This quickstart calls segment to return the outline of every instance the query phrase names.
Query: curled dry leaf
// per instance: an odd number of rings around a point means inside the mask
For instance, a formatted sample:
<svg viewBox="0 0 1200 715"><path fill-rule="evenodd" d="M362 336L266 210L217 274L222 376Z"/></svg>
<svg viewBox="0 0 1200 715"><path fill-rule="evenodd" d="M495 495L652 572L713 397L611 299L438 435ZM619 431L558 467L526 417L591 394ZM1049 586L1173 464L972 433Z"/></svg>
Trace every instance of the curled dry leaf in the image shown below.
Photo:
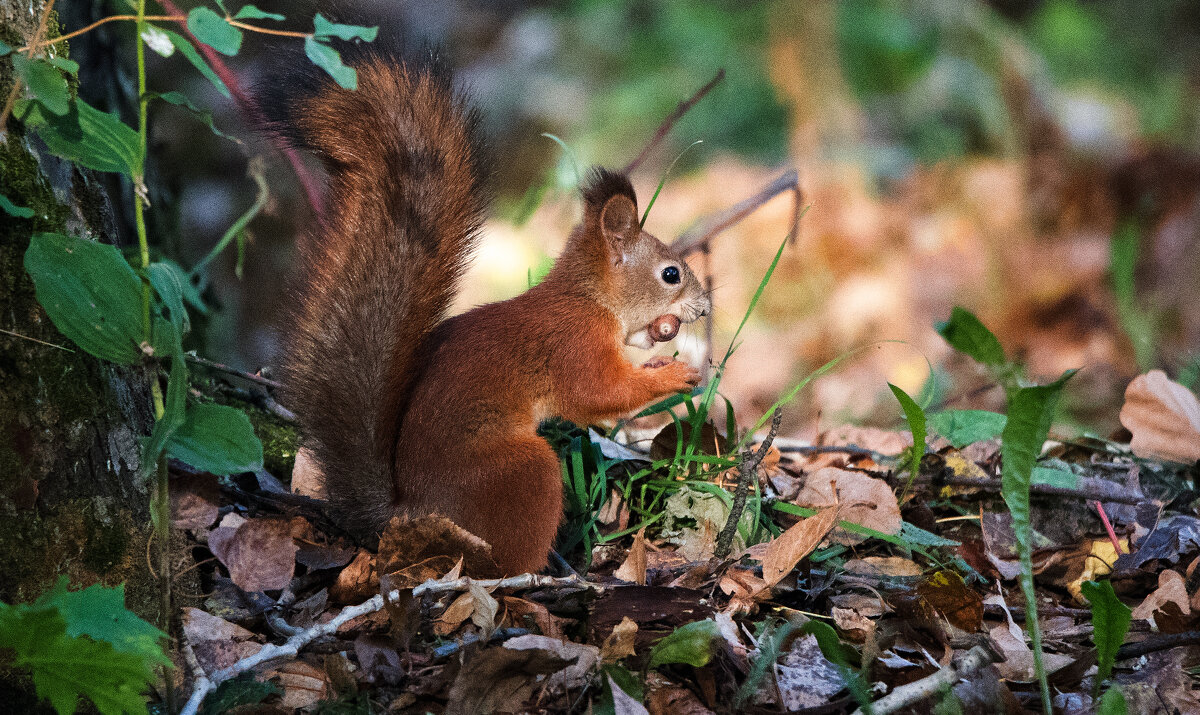
<svg viewBox="0 0 1200 715"><path fill-rule="evenodd" d="M802 506L821 508L837 505L837 520L858 524L891 535L899 533L902 523L899 507L894 493L885 481L873 478L861 473L827 466L809 475L795 502ZM848 532L839 527L832 530L828 538L835 543L847 545L858 544L868 537Z"/></svg>
<svg viewBox="0 0 1200 715"><path fill-rule="evenodd" d="M529 634L507 640L502 647L506 649L518 651L535 649L552 653L569 663L566 667L550 675L547 681L548 687L555 691L577 690L583 687L590 681L592 671L600 664L600 649L593 646L536 635Z"/></svg>
<svg viewBox="0 0 1200 715"><path fill-rule="evenodd" d="M360 551L351 563L340 572L334 584L329 588L329 595L332 600L338 603L358 603L373 595L379 589L379 578L374 567L374 557L366 551Z"/></svg>
<svg viewBox="0 0 1200 715"><path fill-rule="evenodd" d="M605 640L601 648L601 660L605 663L613 663L621 659L635 654L635 644L638 628L637 623L625 616L621 622L614 627L612 632Z"/></svg>
<svg viewBox="0 0 1200 715"><path fill-rule="evenodd" d="M506 646L477 650L459 670L447 694L446 715L475 715L479 713L508 712L522 712L526 701L541 684L537 676L555 673L571 665L573 661L554 652L540 648L513 649Z"/></svg>
<svg viewBox="0 0 1200 715"><path fill-rule="evenodd" d="M288 585L294 573L297 548L292 537L289 522L278 519L249 519L235 530L229 538L209 539L209 547L220 562L225 565L234 584L248 592L282 589ZM214 531L212 537L217 535L219 529Z"/></svg>
<svg viewBox="0 0 1200 715"><path fill-rule="evenodd" d="M449 557L443 559L447 568L462 558L464 576L487 578L501 576L491 554L491 547L483 540L444 517L438 516L424 516L416 518L394 517L386 526L381 536L378 553L378 563L382 573L391 573L439 557Z"/></svg>
<svg viewBox="0 0 1200 715"><path fill-rule="evenodd" d="M774 586L820 543L837 522L837 508L826 508L811 517L805 518L789 528L769 543L762 561L764 581L768 587Z"/></svg>
<svg viewBox="0 0 1200 715"><path fill-rule="evenodd" d="M171 527L179 529L202 529L208 527L217 519L218 514L219 484L216 476L209 474L172 476L170 484Z"/></svg>
<svg viewBox="0 0 1200 715"><path fill-rule="evenodd" d="M617 579L646 586L647 556L647 550L644 532L644 526L636 535L627 557L623 564L617 570L614 575Z"/></svg>
<svg viewBox="0 0 1200 715"><path fill-rule="evenodd" d="M512 596L503 596L502 601L505 612L505 624L510 627L534 629L542 635L561 640L564 636L563 626L566 619L561 618L550 613L546 606L536 602Z"/></svg>
<svg viewBox="0 0 1200 715"><path fill-rule="evenodd" d="M1153 620L1156 612L1169 603L1173 603L1180 608L1182 615L1187 616L1191 613L1190 602L1185 581L1182 575L1175 571L1168 569L1159 573L1157 589L1148 595L1143 602L1132 610L1132 618L1142 620L1149 619Z"/></svg>
<svg viewBox="0 0 1200 715"><path fill-rule="evenodd" d="M1119 415L1121 424L1132 433L1131 448L1138 457L1151 457L1184 463L1193 463L1200 459L1200 403L1195 394L1182 385L1169 379L1161 370L1153 370L1135 378L1125 390L1125 403Z"/></svg>

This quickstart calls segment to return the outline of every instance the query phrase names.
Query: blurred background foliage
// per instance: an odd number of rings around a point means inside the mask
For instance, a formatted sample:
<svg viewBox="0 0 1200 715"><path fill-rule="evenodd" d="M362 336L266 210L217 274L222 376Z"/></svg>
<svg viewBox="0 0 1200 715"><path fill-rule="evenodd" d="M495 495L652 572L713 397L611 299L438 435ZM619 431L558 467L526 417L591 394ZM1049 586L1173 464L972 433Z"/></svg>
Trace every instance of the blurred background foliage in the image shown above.
<svg viewBox="0 0 1200 715"><path fill-rule="evenodd" d="M669 140L633 177L644 203L678 152L702 139L677 165L646 226L665 240L752 193L790 166L800 171L809 211L747 331L723 385L745 422L807 372L848 350L880 342L822 380L789 416L785 431L811 438L818 425L850 420L892 425L900 419L884 381L941 404L992 407L1003 397L951 354L930 327L959 303L981 315L1035 378L1083 366L1065 405L1081 430L1112 431L1124 386L1138 370L1157 366L1182 379L1194 379L1200 342L1200 9L1195 0L810 0L669 2L665 0L484 3L363 1L343 4L342 17L400 28L415 47L425 41L442 47L485 115L496 158L497 209L461 302L463 306L515 294L557 253L577 214L576 170L594 163L620 167L637 155L665 116L723 67L727 79L677 124ZM244 176L247 156L261 154L271 161L272 205L249 228L245 256L226 255L210 266L207 296L214 305L201 353L249 369L272 363L281 339L272 322L282 302L295 234L314 226L293 175L265 140L246 127L238 110L177 56L154 59L152 90L182 89L245 145L220 140L171 106L155 110L152 228L160 250L191 265L253 200L253 182ZM721 350L787 228L791 208L782 196L719 239L714 249L716 344ZM128 65L105 65L103 50L131 29L113 24L70 43L81 69L81 94L102 108L128 110ZM250 86L278 56L278 43L255 36L230 64ZM117 0L63 3L60 12L67 31L125 8ZM287 14L300 29L318 5L264 0L257 6ZM671 348L702 355L701 330L694 329Z"/></svg>

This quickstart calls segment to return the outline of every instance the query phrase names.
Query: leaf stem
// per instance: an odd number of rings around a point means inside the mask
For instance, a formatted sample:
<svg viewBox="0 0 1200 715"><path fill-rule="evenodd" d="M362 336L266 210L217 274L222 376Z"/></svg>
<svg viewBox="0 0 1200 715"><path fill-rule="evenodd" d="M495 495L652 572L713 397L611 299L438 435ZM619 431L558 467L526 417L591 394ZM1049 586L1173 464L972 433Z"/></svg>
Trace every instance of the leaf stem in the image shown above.
<svg viewBox="0 0 1200 715"><path fill-rule="evenodd" d="M87 33L100 26L115 21L138 21L138 30L139 36L145 26L144 22L170 22L185 24L188 19L186 15L144 15L140 14L132 15L109 15L82 28L52 39L32 42L18 51L25 51L53 45ZM303 38L310 37L312 33L282 30L259 27L235 20L231 17L224 17L225 21L232 26L245 30L262 34Z"/></svg>

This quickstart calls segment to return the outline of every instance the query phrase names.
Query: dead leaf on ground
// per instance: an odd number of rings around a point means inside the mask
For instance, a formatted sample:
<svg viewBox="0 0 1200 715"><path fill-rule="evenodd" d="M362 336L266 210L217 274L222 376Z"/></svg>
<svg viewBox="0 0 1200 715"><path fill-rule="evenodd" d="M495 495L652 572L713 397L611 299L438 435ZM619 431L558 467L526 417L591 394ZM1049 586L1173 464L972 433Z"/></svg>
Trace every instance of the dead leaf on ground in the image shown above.
<svg viewBox="0 0 1200 715"><path fill-rule="evenodd" d="M210 673L230 666L239 660L258 652L264 646L254 641L256 635L247 629L198 609L184 607L182 611L183 630L188 642L192 647L199 663Z"/></svg>
<svg viewBox="0 0 1200 715"><path fill-rule="evenodd" d="M815 636L805 635L795 640L782 662L776 666L776 678L784 709L792 711L818 707L826 704L844 688L844 681L840 672L822 654Z"/></svg>
<svg viewBox="0 0 1200 715"><path fill-rule="evenodd" d="M843 425L826 431L817 437L816 444L824 446L855 446L889 456L896 456L912 444L911 433L850 425Z"/></svg>
<svg viewBox="0 0 1200 715"><path fill-rule="evenodd" d="M559 693L571 690L579 690L590 682L592 672L600 663L600 649L594 646L530 634L508 639L502 646L507 649L520 651L535 649L552 653L570 663L565 667L550 675L545 682L551 690Z"/></svg>
<svg viewBox="0 0 1200 715"><path fill-rule="evenodd" d="M399 654L395 647L393 639L384 636L361 634L354 642L354 649L362 674L368 682L378 682L396 686L404 676L404 671Z"/></svg>
<svg viewBox="0 0 1200 715"><path fill-rule="evenodd" d="M297 710L310 707L326 698L328 689L328 677L323 670L300 660L295 660L284 664L275 670L275 680L283 690L282 700L280 706L286 709Z"/></svg>
<svg viewBox="0 0 1200 715"><path fill-rule="evenodd" d="M646 709L650 715L713 715L713 711L703 705L696 695L686 688L672 683L652 690L646 695Z"/></svg>
<svg viewBox="0 0 1200 715"><path fill-rule="evenodd" d="M378 562L381 573L390 573L439 557L449 557L448 563L453 564L461 558L463 562L463 574L474 578L490 578L499 576L499 570L491 554L491 545L443 516L424 516L412 519L396 516L388 523L381 536L378 553Z"/></svg>
<svg viewBox="0 0 1200 715"><path fill-rule="evenodd" d="M372 596L379 588L379 578L374 567L374 557L366 551L360 551L353 561L340 572L335 582L329 589L329 595L332 600L338 603L358 603Z"/></svg>
<svg viewBox="0 0 1200 715"><path fill-rule="evenodd" d="M646 586L647 554L646 540L644 535L645 527L638 531L630 548L626 560L614 574L615 577L624 581Z"/></svg>
<svg viewBox="0 0 1200 715"><path fill-rule="evenodd" d="M815 549L837 522L838 513L836 508L827 508L810 517L804 519L789 528L769 543L762 560L763 576L767 587L774 586L785 576L805 557Z"/></svg>
<svg viewBox="0 0 1200 715"><path fill-rule="evenodd" d="M931 575L917 586L917 592L933 609L940 613L954 626L968 633L975 633L981 628L983 615L983 600L977 592L969 588L958 573L950 570L942 570Z"/></svg>
<svg viewBox="0 0 1200 715"><path fill-rule="evenodd" d="M545 605L540 603L512 596L503 596L502 601L505 612L505 620L511 627L526 628L534 627L542 635L561 640L564 636L563 629L566 619L551 614Z"/></svg>
<svg viewBox="0 0 1200 715"><path fill-rule="evenodd" d="M540 648L516 649L504 647L483 648L468 659L459 671L447 694L446 715L475 715L479 713L518 712L540 684L536 676L555 673L571 665L573 660Z"/></svg>
<svg viewBox="0 0 1200 715"><path fill-rule="evenodd" d="M284 589L290 582L295 570L297 547L292 537L289 522L278 519L256 518L247 521L236 529L229 538L218 540L215 544L211 538L209 545L220 562L226 566L235 585L248 592Z"/></svg>
<svg viewBox="0 0 1200 715"><path fill-rule="evenodd" d="M604 663L613 663L623 658L634 655L636 651L635 645L638 628L636 622L625 616L621 622L614 627L612 632L604 641L601 648L601 658Z"/></svg>
<svg viewBox="0 0 1200 715"><path fill-rule="evenodd" d="M1137 606L1132 609L1132 618L1142 620L1149 620L1153 622L1156 612L1168 603L1174 603L1184 616L1191 614L1190 600L1183 576L1175 571L1168 569L1159 573L1157 589L1151 593Z"/></svg>
<svg viewBox="0 0 1200 715"><path fill-rule="evenodd" d="M890 578L918 577L923 573L923 569L916 563L910 559L892 556L886 557L878 557L873 556L857 559L850 559L845 562L844 569L847 573L881 579Z"/></svg>
<svg viewBox="0 0 1200 715"><path fill-rule="evenodd" d="M796 500L797 505L819 508L837 505L837 520L858 524L891 535L899 533L902 524L900 512L896 497L891 488L884 480L871 477L861 473L827 466L808 476ZM839 527L830 532L829 539L835 543L853 546L865 540L866 536L850 533Z"/></svg>
<svg viewBox="0 0 1200 715"><path fill-rule="evenodd" d="M614 715L649 715L648 711L644 705L625 692L610 677L605 676L613 699L614 707Z"/></svg>
<svg viewBox="0 0 1200 715"><path fill-rule="evenodd" d="M218 502L220 493L218 478L210 474L189 474L185 475L172 475L170 481L171 527L178 529L207 528L217 519L219 512Z"/></svg>
<svg viewBox="0 0 1200 715"><path fill-rule="evenodd" d="M1200 399L1186 387L1169 379L1162 370L1153 370L1135 378L1126 389L1125 402L1119 416L1121 424L1132 433L1131 449L1138 457L1163 459L1189 464L1200 460Z"/></svg>

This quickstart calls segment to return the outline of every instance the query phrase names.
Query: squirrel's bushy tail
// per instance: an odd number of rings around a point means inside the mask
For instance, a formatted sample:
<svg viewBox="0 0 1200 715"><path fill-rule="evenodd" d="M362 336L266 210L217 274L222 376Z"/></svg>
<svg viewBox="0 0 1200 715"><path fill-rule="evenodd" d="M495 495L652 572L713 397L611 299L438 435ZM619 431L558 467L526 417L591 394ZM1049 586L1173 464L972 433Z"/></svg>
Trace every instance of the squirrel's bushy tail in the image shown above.
<svg viewBox="0 0 1200 715"><path fill-rule="evenodd" d="M450 74L435 61L404 61L368 49L348 61L357 69L358 90L345 90L311 64L284 83L275 83L260 96L261 111L270 128L322 158L330 175L323 219L303 240L299 258L303 278L292 298L292 320L282 328L288 343L283 368L286 401L298 416L305 442L322 471L334 519L362 538L376 533L394 512L394 445L423 345L450 305L487 207L483 153L475 115L452 87Z"/></svg>

